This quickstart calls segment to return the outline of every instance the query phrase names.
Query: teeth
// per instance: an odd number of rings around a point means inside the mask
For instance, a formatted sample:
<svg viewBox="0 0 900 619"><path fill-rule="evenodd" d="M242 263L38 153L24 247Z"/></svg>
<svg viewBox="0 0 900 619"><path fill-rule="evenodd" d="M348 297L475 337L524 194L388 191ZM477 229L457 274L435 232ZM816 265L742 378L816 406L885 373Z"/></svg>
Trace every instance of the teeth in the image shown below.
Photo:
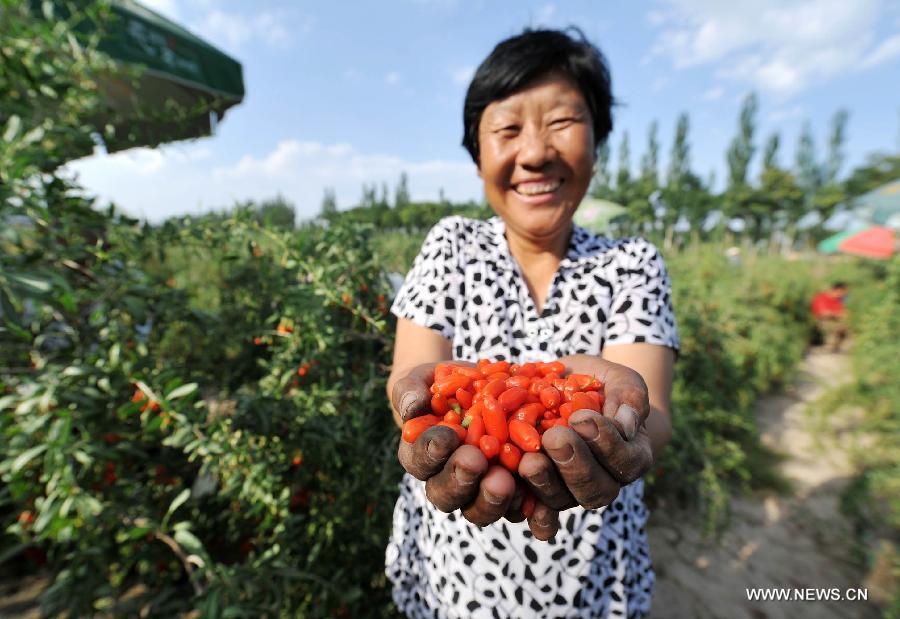
<svg viewBox="0 0 900 619"><path fill-rule="evenodd" d="M561 181L557 180L552 182L540 183L524 183L520 184L516 187L516 191L524 195L536 195L544 193L548 193L556 190L560 186Z"/></svg>

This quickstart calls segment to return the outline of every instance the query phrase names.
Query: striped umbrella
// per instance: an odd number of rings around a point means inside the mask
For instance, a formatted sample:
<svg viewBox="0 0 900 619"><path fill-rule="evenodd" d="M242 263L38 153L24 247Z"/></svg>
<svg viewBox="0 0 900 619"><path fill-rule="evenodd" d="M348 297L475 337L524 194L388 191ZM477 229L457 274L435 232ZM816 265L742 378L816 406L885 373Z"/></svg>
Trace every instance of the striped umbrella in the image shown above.
<svg viewBox="0 0 900 619"><path fill-rule="evenodd" d="M890 258L896 252L896 236L892 229L882 226L873 226L845 238L839 243L838 248L840 252L866 257L884 259Z"/></svg>
<svg viewBox="0 0 900 619"><path fill-rule="evenodd" d="M98 48L123 67L139 69L139 78L134 80L116 76L107 76L98 83L98 90L113 112L109 118L94 119L99 124L112 124L115 129L114 137L103 138L108 152L112 152L137 146L155 146L162 143L210 135L229 109L242 101L245 93L241 64L226 54L174 22L132 0L111 0L111 8L115 19L106 24ZM54 12L62 16L68 15L70 4L62 0L53 0ZM95 23L83 22L78 28L89 33L97 28ZM31 0L35 11L42 11L42 1Z"/></svg>

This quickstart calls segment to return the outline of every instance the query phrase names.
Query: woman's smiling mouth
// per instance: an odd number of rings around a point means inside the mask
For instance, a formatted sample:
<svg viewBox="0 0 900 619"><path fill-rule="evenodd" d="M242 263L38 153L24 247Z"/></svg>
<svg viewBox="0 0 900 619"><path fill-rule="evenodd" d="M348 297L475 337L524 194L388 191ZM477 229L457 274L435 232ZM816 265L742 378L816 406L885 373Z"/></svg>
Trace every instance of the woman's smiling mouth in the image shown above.
<svg viewBox="0 0 900 619"><path fill-rule="evenodd" d="M523 182L512 185L514 192L526 197L532 197L545 195L554 193L563 183L562 179L550 179L548 180Z"/></svg>

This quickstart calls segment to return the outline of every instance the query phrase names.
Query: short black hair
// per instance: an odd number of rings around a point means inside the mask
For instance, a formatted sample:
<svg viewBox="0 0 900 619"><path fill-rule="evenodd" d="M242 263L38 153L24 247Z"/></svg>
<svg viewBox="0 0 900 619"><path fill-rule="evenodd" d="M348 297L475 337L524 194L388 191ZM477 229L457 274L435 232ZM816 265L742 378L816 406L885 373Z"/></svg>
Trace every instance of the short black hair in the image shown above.
<svg viewBox="0 0 900 619"><path fill-rule="evenodd" d="M565 31L545 29L525 29L522 33L500 42L478 68L467 90L463 112L464 134L462 144L477 164L479 160L478 130L483 111L491 103L509 96L532 81L548 73L557 71L569 77L577 84L585 99L591 114L596 148L603 144L612 130L612 107L615 102L612 94L611 77L606 58L598 48L589 42L579 28L569 27Z"/></svg>
<svg viewBox="0 0 900 619"><path fill-rule="evenodd" d="M832 283L832 288L848 288L848 286L846 282L842 281L834 281L836 282Z"/></svg>

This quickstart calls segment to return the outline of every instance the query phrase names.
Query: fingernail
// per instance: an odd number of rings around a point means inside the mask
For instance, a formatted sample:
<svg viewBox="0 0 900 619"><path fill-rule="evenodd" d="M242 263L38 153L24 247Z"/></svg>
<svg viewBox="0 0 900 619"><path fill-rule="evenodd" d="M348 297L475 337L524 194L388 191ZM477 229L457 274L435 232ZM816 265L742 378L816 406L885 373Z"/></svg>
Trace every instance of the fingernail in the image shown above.
<svg viewBox="0 0 900 619"><path fill-rule="evenodd" d="M536 526L543 528L547 528L550 524L550 520L547 517L541 518L536 517L532 519Z"/></svg>
<svg viewBox="0 0 900 619"><path fill-rule="evenodd" d="M580 421L575 424L572 424L573 427L581 437L587 440L594 440L600 432L594 420L587 419L586 420Z"/></svg>
<svg viewBox="0 0 900 619"><path fill-rule="evenodd" d="M409 410L414 403L416 399L416 393L409 392L401 398L400 407L400 412L404 417L410 414L411 411Z"/></svg>
<svg viewBox="0 0 900 619"><path fill-rule="evenodd" d="M574 449L571 445L567 444L555 451L555 454L550 455L557 464L565 465L571 462L575 458Z"/></svg>
<svg viewBox="0 0 900 619"><path fill-rule="evenodd" d="M427 443L426 447L426 451L429 457L434 461L438 461L444 457L444 450L438 445L436 441L432 440Z"/></svg>
<svg viewBox="0 0 900 619"><path fill-rule="evenodd" d="M637 432L638 420L637 412L633 408L626 404L621 404L614 417L621 425L625 433L626 440L632 440Z"/></svg>
<svg viewBox="0 0 900 619"><path fill-rule="evenodd" d="M475 482L478 478L478 474L462 467L455 467L455 476L457 480L460 485L470 485Z"/></svg>
<svg viewBox="0 0 900 619"><path fill-rule="evenodd" d="M483 494L485 498L490 504L495 505L499 505L503 502L504 498L496 496L484 489Z"/></svg>
<svg viewBox="0 0 900 619"><path fill-rule="evenodd" d="M545 470L541 470L540 472L536 473L529 478L529 480L534 486L541 487L547 486L550 482L549 472Z"/></svg>
<svg viewBox="0 0 900 619"><path fill-rule="evenodd" d="M510 510L514 511L518 511L521 507L523 500L523 496L520 494L515 494L509 508Z"/></svg>

